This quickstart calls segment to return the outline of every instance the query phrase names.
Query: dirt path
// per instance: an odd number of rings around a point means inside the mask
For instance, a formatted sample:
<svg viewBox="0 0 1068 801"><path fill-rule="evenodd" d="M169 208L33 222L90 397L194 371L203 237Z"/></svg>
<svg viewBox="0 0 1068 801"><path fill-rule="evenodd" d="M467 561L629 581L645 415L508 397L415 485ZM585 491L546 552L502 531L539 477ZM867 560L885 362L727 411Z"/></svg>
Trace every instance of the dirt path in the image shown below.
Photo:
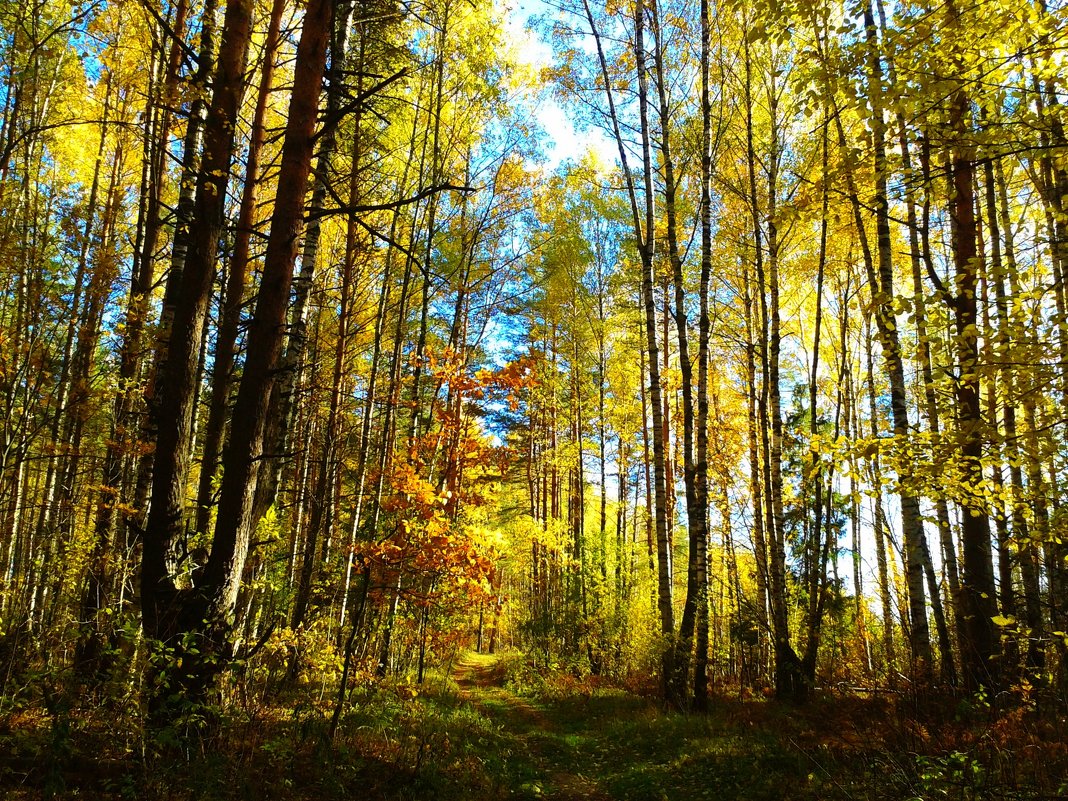
<svg viewBox="0 0 1068 801"><path fill-rule="evenodd" d="M495 655L480 654L472 652L465 652L455 663L453 669L453 678L466 694L471 688L486 688L500 686L503 679L502 668L499 658Z"/></svg>
<svg viewBox="0 0 1068 801"><path fill-rule="evenodd" d="M562 732L560 727L544 709L502 687L504 668L496 656L466 653L454 664L453 677L460 689L460 698L474 706L511 736L525 749L526 755L533 764L535 777L517 790L520 795L557 801L577 801L584 798L593 801L606 801L610 798L593 779L576 772L577 757L571 737Z"/></svg>

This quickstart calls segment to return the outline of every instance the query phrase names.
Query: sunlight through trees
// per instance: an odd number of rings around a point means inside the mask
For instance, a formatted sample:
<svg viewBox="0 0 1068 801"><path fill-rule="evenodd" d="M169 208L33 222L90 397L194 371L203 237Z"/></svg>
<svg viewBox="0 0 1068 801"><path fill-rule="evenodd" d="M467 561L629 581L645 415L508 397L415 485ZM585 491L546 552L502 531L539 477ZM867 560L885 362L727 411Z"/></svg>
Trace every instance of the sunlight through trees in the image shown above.
<svg viewBox="0 0 1068 801"><path fill-rule="evenodd" d="M1068 689L1068 551L1065 544L1068 396L1068 160L1064 8L1036 3L899 3L563 0L532 21L553 56L540 70L524 59L502 9L489 2L361 0L0 1L0 658L4 698L31 675L59 676L91 697L128 696L157 729L199 708L210 721L250 689L266 698L315 684L330 701L331 735L351 708L353 689L404 678L420 685L464 648L520 651L536 670L571 672L655 693L672 708L708 710L723 693L804 701L828 689L1046 699L1063 705ZM553 133L538 123L538 99L549 93L591 139L590 150L546 167Z"/></svg>

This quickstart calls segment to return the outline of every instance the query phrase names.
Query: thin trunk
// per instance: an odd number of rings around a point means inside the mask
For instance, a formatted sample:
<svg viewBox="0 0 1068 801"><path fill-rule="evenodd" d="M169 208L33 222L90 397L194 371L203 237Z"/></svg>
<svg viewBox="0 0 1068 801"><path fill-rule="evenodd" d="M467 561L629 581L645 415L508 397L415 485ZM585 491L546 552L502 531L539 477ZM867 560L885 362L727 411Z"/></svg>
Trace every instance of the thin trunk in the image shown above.
<svg viewBox="0 0 1068 801"><path fill-rule="evenodd" d="M756 356L754 312L748 266L742 264L746 338L746 365L749 460L750 473L749 482L751 495L753 544L756 566L756 598L754 611L758 628L759 642L763 643L770 628L768 612L769 602L768 590L769 580L768 552L764 527L763 505L764 501L760 439L758 431L760 406L756 380Z"/></svg>
<svg viewBox="0 0 1068 801"><path fill-rule="evenodd" d="M701 712L708 708L709 617L708 600L708 432L709 402L709 347L711 332L709 312L709 290L712 262L711 186L712 174L712 125L710 55L710 39L711 17L709 0L701 0L701 190L700 213L701 237L701 265L699 299L698 388L696 430L696 453L694 467L695 499L700 523L695 540L696 552L697 631L693 689L695 707ZM724 518L724 525L729 527L729 514Z"/></svg>
<svg viewBox="0 0 1068 801"><path fill-rule="evenodd" d="M870 460L873 494L874 519L873 524L874 529L882 620L886 672L891 686L896 685L896 672L894 664L894 618L887 555L887 527L881 499L882 491L882 474L878 451ZM872 440L879 440L879 418L874 381L874 361L869 327L869 334L866 338L866 360L870 424ZM857 430L859 434L859 416L854 415L854 419L858 421Z"/></svg>
<svg viewBox="0 0 1068 801"><path fill-rule="evenodd" d="M920 362L923 390L923 410L936 448L941 438L941 428L932 360L931 343L928 333L925 293L922 275L924 271L930 273L934 271L929 239L929 204L925 199L922 222L917 221L911 157L904 113L898 113L899 139L903 155L903 169L906 188L907 218L909 229L913 293L913 317L916 325L917 353ZM946 493L939 492L934 500L942 557L944 578L948 580L949 595L958 642L963 640L963 622L957 600L960 596L959 573ZM939 643L942 677L950 685L957 685L958 678L952 647L939 631ZM942 593L931 593L932 608L942 607ZM922 173L926 184L928 170L926 158L921 154Z"/></svg>
<svg viewBox="0 0 1068 801"><path fill-rule="evenodd" d="M826 577L826 561L821 551L824 503L823 494L824 477L819 452L814 446L811 451L808 481L812 494L812 529L806 545L809 568L808 584L807 637L801 662L810 683L815 680L822 612L823 585ZM821 195L821 218L816 289L816 314L814 322L812 353L808 390L809 398L809 431L811 442L815 443L819 430L818 397L817 388L823 304L823 290L827 259L828 213L829 198L827 182L824 180ZM822 174L827 176L829 150L828 119L822 127Z"/></svg>
<svg viewBox="0 0 1068 801"><path fill-rule="evenodd" d="M696 468L694 458L694 411L692 362L689 351L689 335L682 259L678 242L675 165L671 147L671 113L668 99L660 16L655 1L650 6L650 18L653 37L653 64L658 103L660 160L664 176L664 207L666 222L666 242L674 289L674 318L679 349L679 368L681 381L683 432L683 473L687 514L687 527L689 541L686 592L674 657L675 674L669 688L672 702L679 705L687 704L687 681L699 604L704 602L699 588L701 568L698 561L704 550L701 540L707 536L707 514L697 497ZM665 327L669 316L665 307ZM671 428L665 413L665 426ZM665 290L665 306L668 299Z"/></svg>
<svg viewBox="0 0 1068 801"><path fill-rule="evenodd" d="M887 191L886 126L884 118L882 65L871 0L863 8L868 53L869 93L872 110L872 134L875 180L875 206L878 268L876 273L868 262L870 284L880 345L889 376L892 419L898 477L909 606L909 633L912 659L920 677L928 674L933 663L924 591L923 560L925 537L918 499L909 486L908 456L897 453L910 438L903 359L892 303L894 298L892 245Z"/></svg>
<svg viewBox="0 0 1068 801"><path fill-rule="evenodd" d="M1008 397L1005 402L1006 438L1009 450L1010 474L1013 487L1013 523L1021 571L1028 642L1027 666L1033 676L1042 676L1045 666L1045 652L1043 646L1044 627L1038 571L1038 550L1035 543L1048 542L1048 518L1037 454L1034 394L1017 385L1018 377L1010 370L1014 360L1014 345L1010 338L1013 327L1022 332L1028 331L1028 322L1023 319L1011 319L1009 299L1005 290L1005 276L1009 281L1009 289L1014 299L1021 296L1012 225L1002 164L999 159L993 176L987 171L987 206L992 220L1000 219L1002 223L998 228L1003 233L1005 263L1003 271L994 273L998 310L1001 357L1004 361ZM1020 396L1024 420L1022 442L1018 434L1014 400ZM1025 511L1028 506L1034 510L1029 524ZM1025 334L1020 344L1026 348L1029 336ZM1025 489L1023 472L1026 467L1027 485ZM996 187L996 199L991 197Z"/></svg>
<svg viewBox="0 0 1068 801"><path fill-rule="evenodd" d="M649 96L647 58L644 39L646 10L644 0L637 0L633 14L635 39L634 52L639 89L638 96L642 158L641 174L644 188L644 214L639 204L638 192L628 166L627 141L623 135L617 114L610 75L600 36L588 0L583 0L587 19L593 34L601 73L604 78L614 136L622 164L642 272L641 291L645 320L646 351L649 377L649 405L651 409L654 518L657 552L657 603L661 633L670 639L674 634L674 614L671 597L671 573L667 523L666 457L663 433L663 408L656 323L656 306L654 294L654 257L655 253L654 222L655 205L652 160L652 135L648 114ZM666 689L673 673L672 648L668 645L662 655L662 679Z"/></svg>

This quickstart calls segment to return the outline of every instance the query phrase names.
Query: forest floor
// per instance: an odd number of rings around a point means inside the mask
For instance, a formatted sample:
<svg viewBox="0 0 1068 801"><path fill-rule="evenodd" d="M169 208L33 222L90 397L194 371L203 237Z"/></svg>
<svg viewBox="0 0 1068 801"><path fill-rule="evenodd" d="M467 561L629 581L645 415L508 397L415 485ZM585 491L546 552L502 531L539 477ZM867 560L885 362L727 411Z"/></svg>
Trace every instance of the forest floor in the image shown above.
<svg viewBox="0 0 1068 801"><path fill-rule="evenodd" d="M707 714L668 712L654 699L544 665L517 654L498 657L467 652L423 684L367 682L353 691L351 703L333 739L328 735L332 698L328 685L304 685L281 691L269 700L233 693L220 722L205 735L174 732L147 733L137 725L137 711L87 705L0 711L0 798L22 801L57 798L187 800L294 799L382 801L611 800L715 799L719 801L996 800L1068 799L1068 725L1064 718L1016 705L999 711L951 700L822 696L801 707L752 698L715 697Z"/></svg>
<svg viewBox="0 0 1068 801"><path fill-rule="evenodd" d="M503 685L508 677L507 666L494 656L467 653L458 660L453 671L461 702L477 709L498 731L510 757L499 797L543 798L558 801L621 799L784 799L784 779L797 790L797 783L822 785L803 760L783 753L758 730L713 730L707 717L668 714L647 700L618 690L595 690L577 683L548 693L520 695Z"/></svg>
<svg viewBox="0 0 1068 801"><path fill-rule="evenodd" d="M790 799L1068 799L1060 770L1068 764L1062 729L1044 728L1017 710L1008 718L967 706L932 704L922 716L886 698L823 697L802 708L759 700L714 699L708 715L668 712L656 701L587 679L579 681L559 672L548 681L521 658L467 653L457 659L451 673L457 701L447 749L474 755L480 776L478 798L573 799L648 801L667 799L714 799L748 801ZM464 791L441 774L442 786L431 782L429 797L464 798ZM1025 754L1038 747L1055 762L1032 762ZM448 691L434 702L449 703Z"/></svg>
<svg viewBox="0 0 1068 801"><path fill-rule="evenodd" d="M453 668L453 678L460 690L460 698L466 703L472 704L524 748L518 749L519 773L531 777L512 790L562 801L589 799L596 801L610 798L600 787L604 777L601 743L597 741L596 720L588 717L578 718L563 715L561 705L534 704L530 699L520 697L503 687L505 673L498 656L467 653L459 659Z"/></svg>

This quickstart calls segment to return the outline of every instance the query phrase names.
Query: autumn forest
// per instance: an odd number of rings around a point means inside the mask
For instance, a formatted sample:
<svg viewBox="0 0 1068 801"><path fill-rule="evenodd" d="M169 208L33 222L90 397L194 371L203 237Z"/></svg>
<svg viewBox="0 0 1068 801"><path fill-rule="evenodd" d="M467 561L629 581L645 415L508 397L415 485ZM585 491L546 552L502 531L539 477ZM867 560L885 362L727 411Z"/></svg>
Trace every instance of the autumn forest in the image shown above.
<svg viewBox="0 0 1068 801"><path fill-rule="evenodd" d="M480 0L0 0L0 788L13 798L1041 799L1068 792L1068 8L1043 0L556 0L511 7Z"/></svg>

